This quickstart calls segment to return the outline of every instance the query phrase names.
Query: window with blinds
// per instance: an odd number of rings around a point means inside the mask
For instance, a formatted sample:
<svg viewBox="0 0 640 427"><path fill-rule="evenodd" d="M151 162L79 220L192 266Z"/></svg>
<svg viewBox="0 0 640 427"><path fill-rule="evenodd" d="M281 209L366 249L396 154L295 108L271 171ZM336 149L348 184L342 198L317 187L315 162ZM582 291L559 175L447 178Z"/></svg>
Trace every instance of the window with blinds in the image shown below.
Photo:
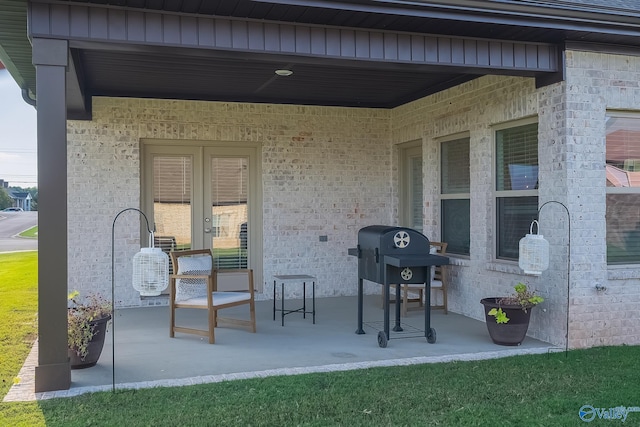
<svg viewBox="0 0 640 427"><path fill-rule="evenodd" d="M423 203L422 160L421 156L410 158L410 184L411 200L410 207L411 227L421 231L423 228L423 214L422 207Z"/></svg>
<svg viewBox="0 0 640 427"><path fill-rule="evenodd" d="M412 141L414 142L405 143L398 146L399 166L399 185L400 189L399 194L399 222L401 226L409 227L422 232L424 220L423 207L423 167L421 141Z"/></svg>
<svg viewBox="0 0 640 427"><path fill-rule="evenodd" d="M469 255L470 251L470 139L466 137L453 140L443 141L441 145L441 229L442 241L448 242L447 252L456 254Z"/></svg>
<svg viewBox="0 0 640 427"><path fill-rule="evenodd" d="M212 244L215 268L220 269L227 269L248 268L248 169L247 158L241 157L211 157L211 196Z"/></svg>
<svg viewBox="0 0 640 427"><path fill-rule="evenodd" d="M528 233L531 221L537 218L538 202L538 123L529 124L496 130L495 136L496 148L496 196L497 258L517 260L519 253L519 240Z"/></svg>
<svg viewBox="0 0 640 427"><path fill-rule="evenodd" d="M183 249L188 249L192 246L191 235L192 201L192 158L188 156L170 156L158 155L153 157L153 220L155 229L154 238L154 246L160 248L167 254L174 250ZM173 266L169 262L169 274L173 273Z"/></svg>
<svg viewBox="0 0 640 427"><path fill-rule="evenodd" d="M153 197L154 205L155 244L167 252L177 249L189 249L191 245L192 175L192 158L188 156L157 155L153 157Z"/></svg>
<svg viewBox="0 0 640 427"><path fill-rule="evenodd" d="M625 264L640 263L640 113L608 113L606 119L606 221L607 263L612 264Z"/></svg>

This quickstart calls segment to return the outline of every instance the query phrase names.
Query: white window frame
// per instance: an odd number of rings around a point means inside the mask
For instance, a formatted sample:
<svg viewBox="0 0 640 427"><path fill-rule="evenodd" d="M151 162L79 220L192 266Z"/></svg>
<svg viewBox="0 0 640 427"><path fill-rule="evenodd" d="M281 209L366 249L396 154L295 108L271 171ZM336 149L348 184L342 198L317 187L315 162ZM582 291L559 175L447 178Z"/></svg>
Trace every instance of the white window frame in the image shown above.
<svg viewBox="0 0 640 427"><path fill-rule="evenodd" d="M606 195L617 194L615 195L626 194L640 194L640 187L610 187L606 185L606 179L604 183L606 190ZM628 111L606 110L606 118L627 118L640 120L640 111L632 112L633 111ZM640 264L640 260L636 261L609 261L608 250L609 243L607 238L607 265L612 266L628 265L635 268ZM608 224L605 224L607 236L609 233ZM605 150L607 149L606 144L606 124L605 127ZM605 166L606 164L606 157L605 159ZM606 208L608 211L608 206Z"/></svg>
<svg viewBox="0 0 640 427"><path fill-rule="evenodd" d="M398 160L399 210L398 214L400 225L415 229L423 233L424 226L424 160L421 140L417 140L400 144L397 146ZM420 157L421 161L421 174L420 181L422 184L422 195L419 201L414 196L413 175L410 163L410 158ZM422 224L414 224L412 214L414 208L412 205L415 200L419 204L422 214Z"/></svg>
<svg viewBox="0 0 640 427"><path fill-rule="evenodd" d="M471 154L471 147L470 132L463 132L438 139L440 156L439 178L440 190L440 208L441 228L440 233L442 241L446 241L444 230L446 219L443 210L443 201L448 200L468 200L470 205L471 194L470 190L471 182L469 182L469 193L443 193L444 184L443 153L442 147L444 143L461 140L466 140L468 145L469 157ZM462 253L452 252L448 246L447 252L466 257L470 256L470 245L468 253ZM469 234L471 237L471 215L469 211ZM471 179L471 170L469 170L470 181Z"/></svg>
<svg viewBox="0 0 640 427"><path fill-rule="evenodd" d="M499 254L499 236L500 238L498 203L499 199L504 198L529 197L537 197L539 206L539 194L538 189L522 190L498 190L497 179L498 181L497 170L497 162L498 158L497 145L497 133L500 131L539 123L538 117L534 116L493 125L491 128L492 132L492 150L493 148L492 165L493 211L493 225L494 229L493 238L493 259L506 262L517 262L517 258L506 257ZM540 146L538 137L538 157L539 155Z"/></svg>

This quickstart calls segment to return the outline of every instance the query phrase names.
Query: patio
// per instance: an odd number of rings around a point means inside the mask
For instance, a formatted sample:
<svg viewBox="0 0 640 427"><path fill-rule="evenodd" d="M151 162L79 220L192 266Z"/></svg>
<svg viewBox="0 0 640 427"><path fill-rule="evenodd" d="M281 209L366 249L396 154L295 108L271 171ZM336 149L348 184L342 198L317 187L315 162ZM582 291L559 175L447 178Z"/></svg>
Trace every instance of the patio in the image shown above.
<svg viewBox="0 0 640 427"><path fill-rule="evenodd" d="M305 319L298 313L286 316L283 328L279 316L273 322L272 301L256 302L258 329L256 334L237 328L216 328L216 344L210 346L205 338L194 335L178 334L172 340L168 335L169 309L165 306L117 310L114 328L110 329L101 358L95 367L82 370L72 370L72 384L70 390L34 394L33 371L37 361L37 343L33 349L19 375L20 383L13 386L4 401L18 401L73 396L89 392L112 390L114 352L116 389L176 386L258 377L359 369L372 367L444 362L456 360L475 360L502 357L520 354L545 353L557 348L529 337L518 348L493 345L483 322L452 313L445 315L439 310L432 311L431 325L437 332L437 343L428 344L424 336L424 319L422 311L411 311L403 321L404 333L392 332L387 348L380 348L376 340L383 316L379 295L365 296L364 307L365 335L356 335L356 297L317 298L316 325L312 323L311 314ZM199 325L205 324L205 312L197 310L183 310L177 321ZM302 305L300 300L286 300L287 308ZM243 315L248 311L245 307L232 308ZM115 332L115 349L111 346Z"/></svg>

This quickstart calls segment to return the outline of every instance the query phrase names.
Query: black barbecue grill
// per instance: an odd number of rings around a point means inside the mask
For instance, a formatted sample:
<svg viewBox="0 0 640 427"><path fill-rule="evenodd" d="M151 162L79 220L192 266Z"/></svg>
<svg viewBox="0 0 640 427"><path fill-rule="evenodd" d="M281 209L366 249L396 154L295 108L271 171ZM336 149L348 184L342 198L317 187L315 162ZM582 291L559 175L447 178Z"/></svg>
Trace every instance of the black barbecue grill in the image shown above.
<svg viewBox="0 0 640 427"><path fill-rule="evenodd" d="M415 230L403 227L375 225L362 228L358 233L358 247L349 249L349 254L358 257L358 325L357 334L364 334L363 325L363 281L367 280L384 285L384 331L378 332L378 343L380 347L386 347L389 339L390 285L395 284L425 284L426 303L425 308L425 335L428 343L436 343L436 334L434 329L430 327L430 270L432 266L449 264L449 258L438 255L430 254L430 243L427 237ZM403 330L400 323L400 286L396 286L396 317L394 331L398 332Z"/></svg>

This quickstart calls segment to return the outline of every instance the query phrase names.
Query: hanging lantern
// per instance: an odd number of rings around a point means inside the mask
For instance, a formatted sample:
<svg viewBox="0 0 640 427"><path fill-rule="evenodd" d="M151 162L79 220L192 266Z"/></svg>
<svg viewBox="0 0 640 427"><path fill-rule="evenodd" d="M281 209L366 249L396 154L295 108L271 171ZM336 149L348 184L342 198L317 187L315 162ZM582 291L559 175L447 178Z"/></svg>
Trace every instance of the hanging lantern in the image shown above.
<svg viewBox="0 0 640 427"><path fill-rule="evenodd" d="M530 230L530 234L528 234L519 241L519 267L524 270L524 274L539 275L548 268L549 262L549 243L539 234L533 234L533 228L534 222L537 226L537 230L539 233L539 224L537 220L535 220L531 223Z"/></svg>
<svg viewBox="0 0 640 427"><path fill-rule="evenodd" d="M141 296L158 296L168 285L168 280L169 260L167 254L163 252L160 248L153 247L153 233L151 233L150 244L151 247L143 248L133 257L133 274L132 283L134 288L139 292Z"/></svg>

